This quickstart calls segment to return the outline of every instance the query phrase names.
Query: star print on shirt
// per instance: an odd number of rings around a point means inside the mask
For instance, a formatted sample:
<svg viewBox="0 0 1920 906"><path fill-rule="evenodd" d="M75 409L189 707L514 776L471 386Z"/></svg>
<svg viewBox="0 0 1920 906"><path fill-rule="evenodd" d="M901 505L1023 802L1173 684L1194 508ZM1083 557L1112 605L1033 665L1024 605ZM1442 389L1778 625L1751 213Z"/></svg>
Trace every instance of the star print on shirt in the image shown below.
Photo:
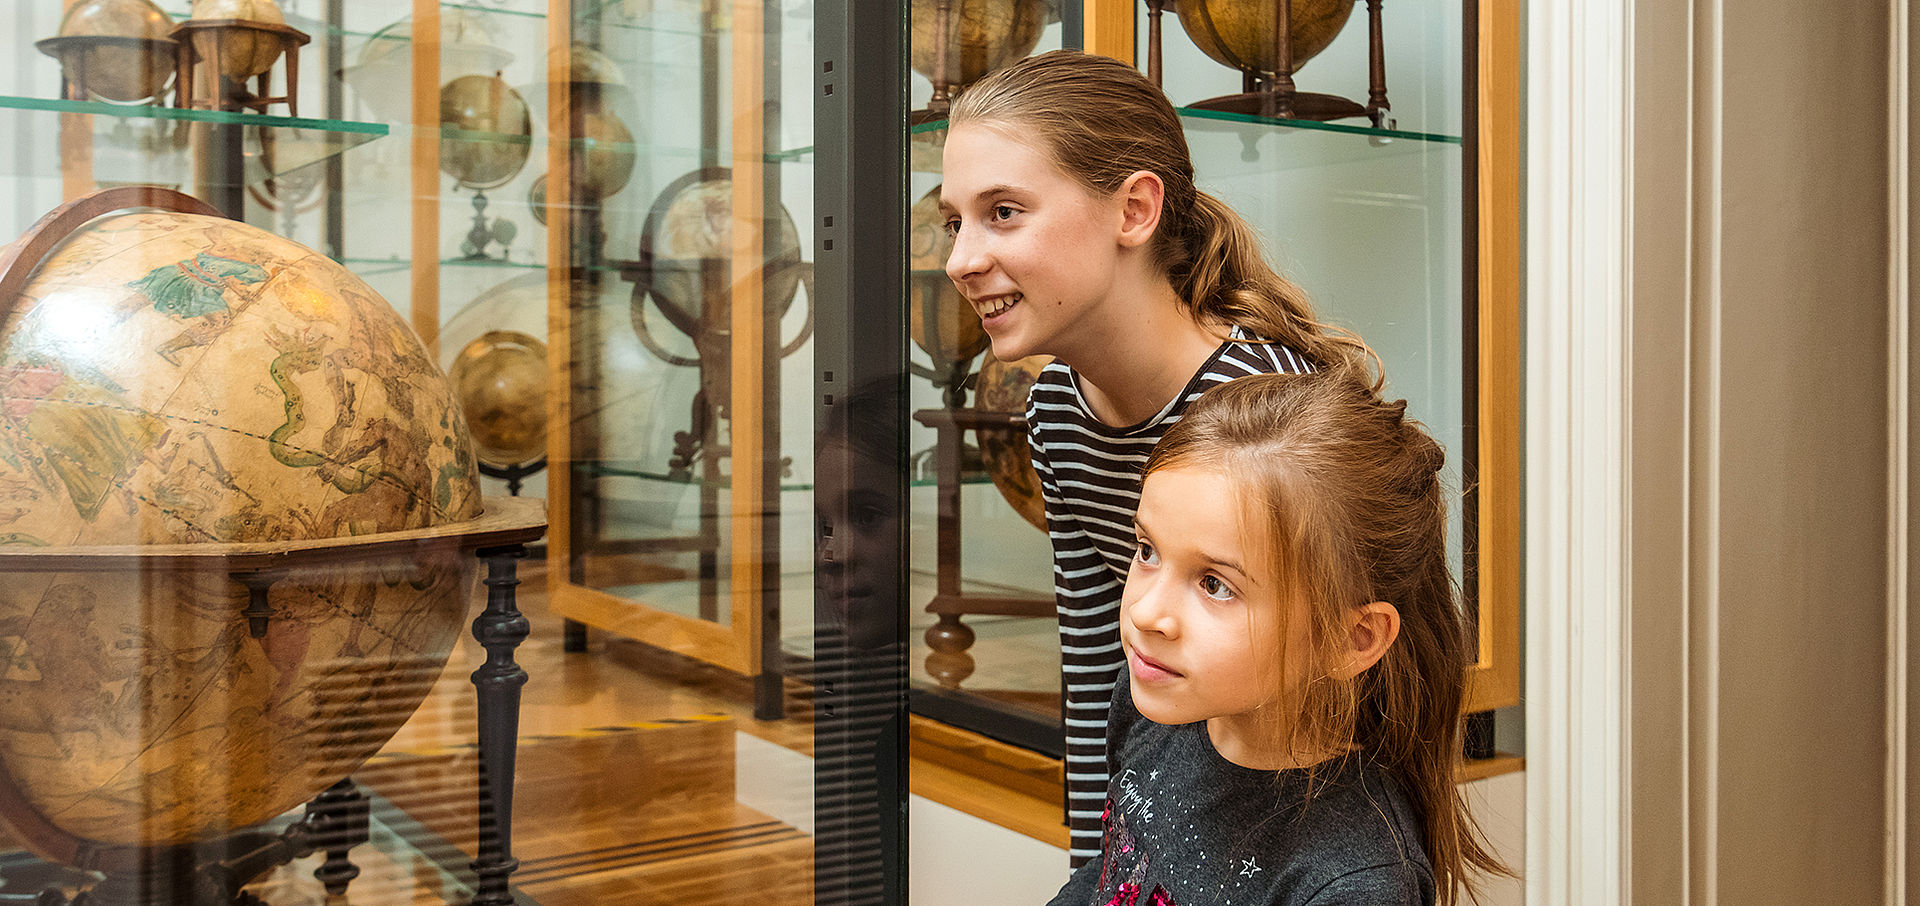
<svg viewBox="0 0 1920 906"><path fill-rule="evenodd" d="M1253 874L1263 870L1255 864L1255 859L1251 857L1243 860L1243 866L1240 872L1241 876L1250 878Z"/></svg>
<svg viewBox="0 0 1920 906"><path fill-rule="evenodd" d="M1159 770L1155 769L1149 773L1149 780L1157 780Z"/></svg>

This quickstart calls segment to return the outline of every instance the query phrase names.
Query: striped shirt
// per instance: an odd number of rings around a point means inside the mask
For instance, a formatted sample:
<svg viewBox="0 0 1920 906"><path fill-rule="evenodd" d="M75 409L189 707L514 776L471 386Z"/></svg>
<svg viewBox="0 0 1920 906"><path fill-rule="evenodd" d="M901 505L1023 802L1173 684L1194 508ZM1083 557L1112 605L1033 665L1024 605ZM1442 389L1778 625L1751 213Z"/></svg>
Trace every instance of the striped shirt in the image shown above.
<svg viewBox="0 0 1920 906"><path fill-rule="evenodd" d="M1281 345L1251 341L1238 327L1163 410L1140 424L1119 428L1104 425L1090 412L1070 368L1057 362L1044 369L1031 391L1027 413L1034 466L1040 478L1053 554L1055 591L1064 672L1067 812L1074 866L1099 856L1108 777L1106 754L1107 714L1114 682L1125 661L1118 630L1121 593L1136 544L1133 520L1139 501L1142 469L1152 448L1194 400L1213 385L1257 373L1302 373L1311 370L1305 360Z"/></svg>

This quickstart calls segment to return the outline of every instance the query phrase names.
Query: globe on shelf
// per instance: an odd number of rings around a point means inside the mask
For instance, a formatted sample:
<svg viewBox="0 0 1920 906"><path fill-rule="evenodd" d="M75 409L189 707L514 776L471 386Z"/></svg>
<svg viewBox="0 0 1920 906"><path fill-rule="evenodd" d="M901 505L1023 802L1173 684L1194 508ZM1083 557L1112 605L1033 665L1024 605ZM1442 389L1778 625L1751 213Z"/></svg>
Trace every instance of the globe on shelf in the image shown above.
<svg viewBox="0 0 1920 906"><path fill-rule="evenodd" d="M538 339L521 331L491 330L467 343L456 355L449 374L455 397L473 434L476 455L483 464L505 469L528 464L544 456L546 447L548 366L546 345Z"/></svg>
<svg viewBox="0 0 1920 906"><path fill-rule="evenodd" d="M992 72L1031 54L1038 42L1049 10L1044 0L950 0L948 12L941 13L939 0L913 0L911 5L910 66L934 83L936 101Z"/></svg>
<svg viewBox="0 0 1920 906"><path fill-rule="evenodd" d="M0 278L28 277L0 314L0 541L14 561L0 596L0 780L18 795L0 796L0 822L48 859L113 847L149 847L205 841L284 813L351 773L401 726L437 679L468 614L476 561L455 551L359 556L369 535L461 526L482 512L470 437L445 378L406 323L372 288L329 258L262 230L220 217L162 211L108 214L74 230L29 273L30 261ZM271 616L251 635L248 588L197 553L254 542L315 546L338 565L295 567L271 585ZM105 548L134 563L117 569L75 567L76 557ZM23 240L0 251L0 262L30 246Z"/></svg>
<svg viewBox="0 0 1920 906"><path fill-rule="evenodd" d="M464 75L449 82L440 89L440 116L443 126L452 130L441 139L440 168L465 188L484 189L501 186L518 174L530 156L532 128L529 110L521 96L496 75Z"/></svg>
<svg viewBox="0 0 1920 906"><path fill-rule="evenodd" d="M190 37L201 60L218 60L218 70L225 78L237 81L268 72L284 51L285 42L270 32L244 28L227 30L218 34L210 30L195 30ZM230 20L273 26L286 26L284 14L274 0L194 0L188 23Z"/></svg>
<svg viewBox="0 0 1920 906"><path fill-rule="evenodd" d="M376 31L358 48L354 64L339 71L339 75L368 106L375 118L386 121L411 120L410 106L412 78L413 21L408 15ZM476 10L451 5L442 7L439 44L441 85L463 75L496 73L508 67L515 55L500 46L489 16Z"/></svg>
<svg viewBox="0 0 1920 906"><path fill-rule="evenodd" d="M935 186L913 205L910 214L908 245L910 260L909 289L909 321L912 340L932 358L935 371L943 371L973 358L987 347L989 340L972 308L964 302L945 269L953 244L938 206L940 186Z"/></svg>
<svg viewBox="0 0 1920 906"><path fill-rule="evenodd" d="M574 184L574 195L584 204L595 204L621 191L630 181L637 159L633 136L621 119L613 113L595 109L579 113L577 139L581 153L579 177ZM528 190L528 203L537 221L546 224L547 190L547 175L542 173Z"/></svg>
<svg viewBox="0 0 1920 906"><path fill-rule="evenodd" d="M1031 464L1031 450L1024 431L1016 429L983 429L976 429L982 459L993 482L1009 505L1025 520L1042 531L1046 530L1044 504L1038 476ZM1049 356L1033 356L1010 362L1003 362L989 355L979 372L974 404L976 412L1024 414L1029 392L1043 370L1053 359Z"/></svg>
<svg viewBox="0 0 1920 906"><path fill-rule="evenodd" d="M1275 0L1251 3L1216 0L1180 0L1175 6L1184 29L1200 51L1224 66L1259 75L1275 74L1280 68L1278 35L1276 31ZM1355 0L1289 0L1293 72L1327 48L1342 30L1353 9Z"/></svg>
<svg viewBox="0 0 1920 906"><path fill-rule="evenodd" d="M651 210L642 237L642 259L649 263L648 290L664 315L682 333L695 337L731 335L733 197L731 173L723 168L709 168L682 176L661 193ZM775 248L763 271L767 294L784 313L795 299L800 279L801 251L798 232L788 211L782 206L767 213L761 228L774 233ZM634 308L635 326L643 331L641 308Z"/></svg>
<svg viewBox="0 0 1920 906"><path fill-rule="evenodd" d="M151 0L85 0L68 8L61 22L57 37L36 42L36 48L60 61L65 79L75 99L93 97L122 102L147 101L163 94L176 70L176 47L169 35L173 20Z"/></svg>

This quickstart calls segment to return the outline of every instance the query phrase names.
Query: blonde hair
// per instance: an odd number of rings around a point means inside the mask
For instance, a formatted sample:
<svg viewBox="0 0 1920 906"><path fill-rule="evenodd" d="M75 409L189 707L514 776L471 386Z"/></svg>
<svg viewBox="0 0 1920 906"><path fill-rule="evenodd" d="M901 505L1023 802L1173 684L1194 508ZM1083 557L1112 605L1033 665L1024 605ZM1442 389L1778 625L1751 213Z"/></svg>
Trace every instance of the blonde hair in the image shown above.
<svg viewBox="0 0 1920 906"><path fill-rule="evenodd" d="M1165 186L1161 216L1152 247L1155 260L1192 316L1202 323L1235 325L1292 349L1320 368L1360 360L1378 369L1377 358L1355 334L1317 321L1306 292L1268 265L1254 230L1222 201L1196 188L1191 157L1178 115L1162 91L1132 67L1108 57L1061 49L1028 58L990 75L966 89L951 106L950 127L976 122L1034 142L1048 152L1057 166L1097 195L1110 196L1135 172L1152 171Z"/></svg>
<svg viewBox="0 0 1920 906"><path fill-rule="evenodd" d="M1445 489L1438 475L1445 453L1420 424L1405 417L1405 401L1383 401L1364 372L1342 366L1311 375L1253 375L1215 387L1199 399L1153 449L1144 473L1173 468L1211 468L1227 475L1264 529L1269 549L1266 567L1278 582L1284 633L1273 644L1283 660L1286 614L1303 607L1317 661L1282 724L1294 751L1334 751L1376 766L1399 783L1412 802L1443 906L1474 890L1467 869L1508 875L1468 812L1454 780L1462 755L1462 713L1470 635L1447 563ZM1393 604L1401 618L1399 637L1376 664L1346 681L1325 674L1347 642L1346 613L1375 600Z"/></svg>

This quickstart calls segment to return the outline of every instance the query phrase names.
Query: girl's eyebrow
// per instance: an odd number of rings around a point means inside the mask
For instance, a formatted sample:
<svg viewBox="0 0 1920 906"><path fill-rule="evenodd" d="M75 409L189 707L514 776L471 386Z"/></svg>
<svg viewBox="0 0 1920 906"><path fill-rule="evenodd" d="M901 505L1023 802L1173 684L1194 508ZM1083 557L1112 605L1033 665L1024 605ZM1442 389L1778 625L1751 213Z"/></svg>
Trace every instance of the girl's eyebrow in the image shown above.
<svg viewBox="0 0 1920 906"><path fill-rule="evenodd" d="M1233 560L1216 556L1210 553L1202 552L1201 556L1204 561L1215 566L1225 567L1236 572L1251 584L1259 584L1255 576L1239 563ZM1137 535L1145 537L1151 535L1137 513L1133 523Z"/></svg>
<svg viewBox="0 0 1920 906"><path fill-rule="evenodd" d="M1014 194L1022 191L1017 187L1006 184L996 184L987 187L974 194L975 198L989 197L1000 195ZM938 204L939 210L945 214L955 213L957 209L943 194Z"/></svg>

